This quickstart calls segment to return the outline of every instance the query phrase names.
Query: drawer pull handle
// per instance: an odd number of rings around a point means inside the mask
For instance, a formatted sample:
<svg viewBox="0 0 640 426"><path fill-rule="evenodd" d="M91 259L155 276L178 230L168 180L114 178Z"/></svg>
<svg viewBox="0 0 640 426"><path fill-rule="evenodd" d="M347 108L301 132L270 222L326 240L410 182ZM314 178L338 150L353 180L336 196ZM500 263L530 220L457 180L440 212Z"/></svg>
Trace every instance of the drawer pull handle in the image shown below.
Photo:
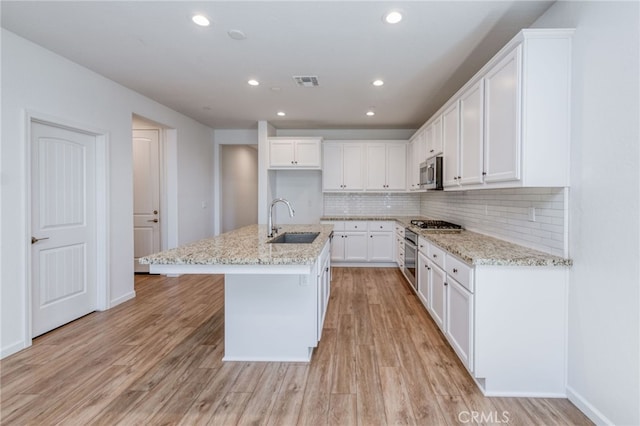
<svg viewBox="0 0 640 426"><path fill-rule="evenodd" d="M437 255L435 254L432 255L433 258L437 258Z"/></svg>
<svg viewBox="0 0 640 426"><path fill-rule="evenodd" d="M453 273L457 273L458 271L458 269L457 268L453 268Z"/></svg>

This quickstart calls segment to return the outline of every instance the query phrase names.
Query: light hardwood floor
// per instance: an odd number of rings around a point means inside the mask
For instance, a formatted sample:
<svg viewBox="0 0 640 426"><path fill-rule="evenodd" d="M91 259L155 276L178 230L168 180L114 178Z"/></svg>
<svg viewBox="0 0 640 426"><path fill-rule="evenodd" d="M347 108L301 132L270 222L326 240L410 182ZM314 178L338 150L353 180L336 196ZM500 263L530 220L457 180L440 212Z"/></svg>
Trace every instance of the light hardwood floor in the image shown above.
<svg viewBox="0 0 640 426"><path fill-rule="evenodd" d="M562 425L592 423L566 399L484 398L396 268L334 268L332 292L322 339L310 363L281 363L223 362L224 297L223 276L184 276L177 278L136 275L136 298L109 311L93 313L36 339L32 347L1 361L1 423L9 425L161 424L372 425L400 424L423 425L459 424Z"/></svg>

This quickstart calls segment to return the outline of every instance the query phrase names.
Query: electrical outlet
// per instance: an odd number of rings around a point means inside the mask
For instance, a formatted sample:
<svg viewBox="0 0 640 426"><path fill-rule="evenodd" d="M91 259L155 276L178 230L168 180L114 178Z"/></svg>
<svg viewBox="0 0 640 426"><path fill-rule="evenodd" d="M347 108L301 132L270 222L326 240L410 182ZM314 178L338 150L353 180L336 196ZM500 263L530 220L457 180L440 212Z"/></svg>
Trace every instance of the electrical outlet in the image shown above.
<svg viewBox="0 0 640 426"><path fill-rule="evenodd" d="M536 214L535 207L530 207L528 213L528 217L529 221L534 222L536 221Z"/></svg>

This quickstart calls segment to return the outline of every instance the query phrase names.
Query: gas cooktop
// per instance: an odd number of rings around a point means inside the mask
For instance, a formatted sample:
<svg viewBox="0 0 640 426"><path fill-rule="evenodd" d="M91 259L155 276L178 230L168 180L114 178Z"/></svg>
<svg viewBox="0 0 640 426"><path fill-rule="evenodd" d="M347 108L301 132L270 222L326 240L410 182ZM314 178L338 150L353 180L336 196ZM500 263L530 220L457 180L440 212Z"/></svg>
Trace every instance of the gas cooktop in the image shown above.
<svg viewBox="0 0 640 426"><path fill-rule="evenodd" d="M419 220L411 220L410 224L422 229L433 230L446 230L459 231L463 228L459 225L444 221L440 220L435 220L421 219Z"/></svg>

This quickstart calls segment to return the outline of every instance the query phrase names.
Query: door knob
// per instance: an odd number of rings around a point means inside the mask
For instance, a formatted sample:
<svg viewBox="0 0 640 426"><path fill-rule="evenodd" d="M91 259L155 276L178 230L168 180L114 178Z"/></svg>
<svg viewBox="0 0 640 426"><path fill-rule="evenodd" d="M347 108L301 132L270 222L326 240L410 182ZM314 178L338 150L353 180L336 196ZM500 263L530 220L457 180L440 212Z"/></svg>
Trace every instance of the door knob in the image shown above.
<svg viewBox="0 0 640 426"><path fill-rule="evenodd" d="M158 210L154 210L153 213L155 215L159 214L158 213Z"/></svg>
<svg viewBox="0 0 640 426"><path fill-rule="evenodd" d="M49 238L50 237L38 238L32 236L31 240L31 244L34 244L39 241L44 240L48 240Z"/></svg>

